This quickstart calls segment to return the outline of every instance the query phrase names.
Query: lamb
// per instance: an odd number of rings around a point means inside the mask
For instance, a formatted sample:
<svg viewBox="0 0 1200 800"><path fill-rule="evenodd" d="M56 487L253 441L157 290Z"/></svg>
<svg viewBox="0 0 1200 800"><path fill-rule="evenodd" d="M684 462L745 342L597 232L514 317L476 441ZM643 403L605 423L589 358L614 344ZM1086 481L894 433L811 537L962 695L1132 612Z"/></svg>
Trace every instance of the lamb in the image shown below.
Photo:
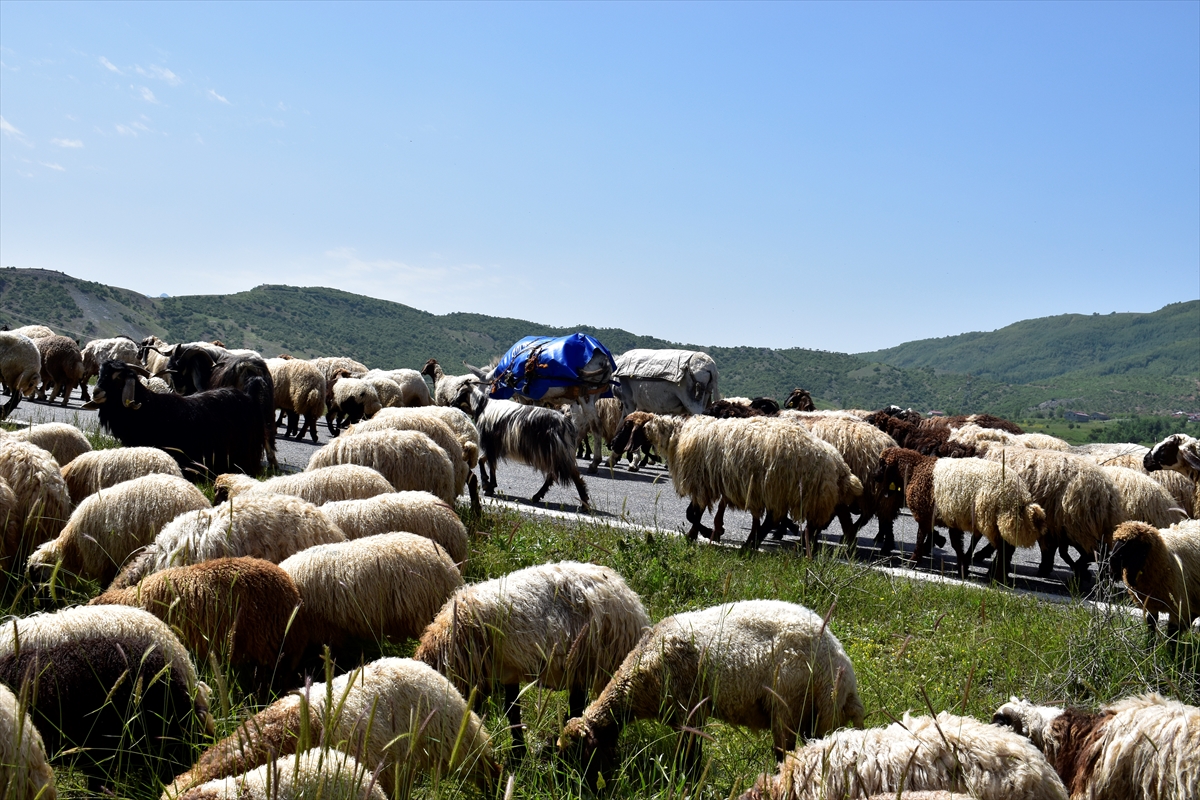
<svg viewBox="0 0 1200 800"><path fill-rule="evenodd" d="M123 568L109 588L117 589L132 586L149 575L172 566L183 566L217 558L250 556L278 563L294 553L314 545L345 541L345 535L319 508L295 497L271 494L256 494L222 503L214 508L188 512L177 517L163 529L151 544Z"/></svg>
<svg viewBox="0 0 1200 800"><path fill-rule="evenodd" d="M422 662L400 658L382 658L324 684L313 684L277 701L242 724L236 732L207 750L189 771L178 777L168 792L179 793L204 782L242 773L317 742L352 753L365 768L377 770L381 787L389 797L411 777L455 770L487 787L499 780L500 768L492 753L491 742L481 721L450 682Z"/></svg>
<svg viewBox="0 0 1200 800"><path fill-rule="evenodd" d="M370 421L372 424L392 419L402 419L406 420L423 419L436 420L446 425L456 436L467 466L466 484L469 492L473 514L477 516L481 513L478 478L473 471L479 463L480 445L480 438L478 430L466 413L457 408L427 405L418 407L383 409ZM427 432L423 428L413 428ZM461 494L461 487L457 492Z"/></svg>
<svg viewBox="0 0 1200 800"><path fill-rule="evenodd" d="M1187 516L1185 510L1177 506L1176 501L1164 487L1145 473L1124 467L1116 466L1105 466L1100 469L1112 480L1117 491L1121 521L1143 521L1157 528L1167 527Z"/></svg>
<svg viewBox="0 0 1200 800"><path fill-rule="evenodd" d="M398 531L345 542L311 547L284 560L279 567L293 579L303 603L298 622L311 644L326 644L340 652L348 638L373 642L389 639L396 641L418 637L446 602L464 583L456 565L443 548L428 538Z"/></svg>
<svg viewBox="0 0 1200 800"><path fill-rule="evenodd" d="M353 463L373 468L386 478L396 491L414 490L428 491L452 506L455 500L455 468L449 455L424 433L408 430L403 431L387 429L338 438L312 454L306 471L337 464Z"/></svg>
<svg viewBox="0 0 1200 800"><path fill-rule="evenodd" d="M305 647L307 630L301 625L293 623L293 616L301 602L301 594L288 573L279 566L257 558L239 557L214 559L192 565L165 569L148 576L134 586L108 590L90 601L93 606L128 606L142 608L167 623L199 658L237 667L261 667L269 674L280 663L285 672L294 670Z"/></svg>
<svg viewBox="0 0 1200 800"><path fill-rule="evenodd" d="M92 450L91 445L87 438L78 428L65 423L51 422L22 428L11 432L0 432L0 436L31 443L51 453L60 467L64 467L77 457Z"/></svg>
<svg viewBox="0 0 1200 800"><path fill-rule="evenodd" d="M1154 633L1159 612L1168 614L1168 632L1174 632L1189 627L1200 615L1200 520L1188 520L1160 530L1141 522L1126 522L1118 526L1113 536L1113 548L1109 561L1109 567L1114 578L1124 581L1131 598L1145 611L1149 630Z"/></svg>
<svg viewBox="0 0 1200 800"><path fill-rule="evenodd" d="M327 427L331 435L336 436L343 427L372 417L383 407L375 387L366 381L358 378L342 376L337 378L332 382L326 397L327 412L326 417Z"/></svg>
<svg viewBox="0 0 1200 800"><path fill-rule="evenodd" d="M17 406L22 396L29 397L38 389L42 367L40 351L32 339L14 332L0 332L0 380L11 397L0 411L0 419L6 419Z"/></svg>
<svg viewBox="0 0 1200 800"><path fill-rule="evenodd" d="M1025 737L1004 728L942 711L937 717L904 715L902 720L882 728L839 731L823 739L807 743L786 757L777 776L761 776L754 788L742 796L742 800L827 800L874 795L891 798L918 798L927 790L954 792L954 797L982 800L1067 800L1066 788L1047 760Z"/></svg>
<svg viewBox="0 0 1200 800"><path fill-rule="evenodd" d="M303 439L306 430L310 433L313 443L318 440L316 427L318 421L325 413L326 380L322 372L310 362L299 359L271 359L267 361L274 385L274 406L287 414L288 420L285 436ZM299 417L304 415L304 425L299 427Z"/></svg>
<svg viewBox="0 0 1200 800"><path fill-rule="evenodd" d="M798 737L821 736L847 724L862 726L864 710L858 694L854 669L840 643L820 616L801 606L771 599L733 603L669 617L651 628L626 657L597 700L579 716L568 721L559 740L559 752L578 759L592 783L597 770L608 773L615 762L617 740L622 726L635 719L659 719L677 729L702 729L709 716L754 730L770 728L777 759L795 747ZM687 759L695 763L700 757L700 740L696 736Z"/></svg>
<svg viewBox="0 0 1200 800"><path fill-rule="evenodd" d="M182 468L194 475L235 471L257 474L269 442L263 416L273 424L271 392L261 377L250 377L246 382L246 393L234 388L219 388L187 396L151 393L137 378L147 376L145 370L135 365L110 360L102 366L92 400L84 408L98 408L99 422L126 446L153 446L170 453Z"/></svg>
<svg viewBox="0 0 1200 800"><path fill-rule="evenodd" d="M106 586L133 553L152 542L165 525L183 513L211 507L208 499L193 485L177 475L153 474L131 480L85 498L74 511L58 537L40 546L29 558L26 569L30 579L35 585L47 583L55 572L77 579L95 580Z"/></svg>
<svg viewBox="0 0 1200 800"><path fill-rule="evenodd" d="M241 775L213 780L175 796L172 800L305 800L309 798L324 798L328 800L387 800L372 773L351 756L334 749L313 749L301 754L281 757Z"/></svg>
<svg viewBox="0 0 1200 800"><path fill-rule="evenodd" d="M310 471L287 475L281 475L261 482L243 474L232 473L219 476L214 483L214 500L219 503L246 493L270 493L292 495L319 506L335 501L365 499L395 491L390 483L374 469L354 464L339 464Z"/></svg>
<svg viewBox="0 0 1200 800"><path fill-rule="evenodd" d="M14 563L19 564L42 543L58 536L70 515L71 503L67 488L57 463L48 452L32 444L5 438L0 440L0 475L12 496L11 505L5 518L0 520L0 573L7 573Z"/></svg>
<svg viewBox="0 0 1200 800"><path fill-rule="evenodd" d="M54 800L57 796L53 771L47 762L46 750L41 736L26 712L26 698L19 701L10 689L0 683L0 787L6 800Z"/></svg>
<svg viewBox="0 0 1200 800"><path fill-rule="evenodd" d="M52 386L54 390L47 401L52 403L61 395L63 407L67 405L71 392L83 382L83 363L81 351L77 343L68 337L55 335L34 340L41 357L41 366L39 399L46 400L46 389Z"/></svg>
<svg viewBox="0 0 1200 800"><path fill-rule="evenodd" d="M115 360L133 364L141 364L138 344L128 337L121 336L114 338L93 340L82 348L83 371L81 379L81 396L85 401L90 399L87 389L90 379L98 376L101 365L106 361Z"/></svg>
<svg viewBox="0 0 1200 800"><path fill-rule="evenodd" d="M214 732L207 704L207 688L200 683L186 649L166 624L141 609L79 606L48 614L36 614L7 622L0 631L0 682L16 688L36 683L29 710L49 753L76 758L92 777L111 774L114 765L129 766L142 762L151 773L166 778L173 767L191 763L190 745L201 732Z"/></svg>
<svg viewBox="0 0 1200 800"><path fill-rule="evenodd" d="M72 502L78 504L90 495L118 484L148 475L160 474L183 478L182 472L174 459L161 449L150 447L126 447L94 451L81 455L62 468L62 476L67 486Z"/></svg>
<svg viewBox="0 0 1200 800"><path fill-rule="evenodd" d="M515 756L525 754L524 734L518 702L521 682L533 682L548 689L568 689L571 717L581 713L590 691L598 694L649 625L649 619L636 593L611 568L576 562L562 562L525 568L494 580L460 588L443 606L424 632L414 656L447 676L464 694L477 690L484 697L498 686L503 687Z"/></svg>
<svg viewBox="0 0 1200 800"><path fill-rule="evenodd" d="M428 492L407 491L379 495L369 499L334 502L322 506L323 513L342 530L348 539L352 540L395 531L409 532L430 539L442 547L458 565L464 563L468 555L469 545L467 530L453 508Z"/></svg>
<svg viewBox="0 0 1200 800"><path fill-rule="evenodd" d="M1150 693L1118 700L1094 713L1079 709L1037 706L1014 697L997 711L993 721L1029 738L1056 769L1073 800L1124 800L1135 797L1147 800L1200 797L1200 774L1195 765L1200 762L1200 709Z"/></svg>

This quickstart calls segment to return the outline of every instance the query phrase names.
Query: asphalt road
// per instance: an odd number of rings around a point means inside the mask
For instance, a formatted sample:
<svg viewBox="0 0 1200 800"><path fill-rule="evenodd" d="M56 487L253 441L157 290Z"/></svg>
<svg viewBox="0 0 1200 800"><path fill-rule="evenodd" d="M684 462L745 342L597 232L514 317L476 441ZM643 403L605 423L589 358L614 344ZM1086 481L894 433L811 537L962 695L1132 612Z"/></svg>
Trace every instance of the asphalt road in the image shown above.
<svg viewBox="0 0 1200 800"><path fill-rule="evenodd" d="M589 517L600 520L618 520L646 527L681 532L688 527L684 516L687 501L677 496L664 466L648 466L638 473L630 473L626 462L612 471L602 464L597 475L585 475L593 510ZM878 525L873 519L858 533L856 559L896 567L912 566L907 557L915 546L916 525L906 513L895 522L896 546L905 556L880 557L874 545ZM1068 594L1067 581L1072 577L1067 566L1057 559L1053 576L1043 580L1035 575L1041 552L1036 548L1018 550L1014 558L1014 585L1018 590ZM96 427L96 412L83 410L77 392L67 407L23 400L9 419L34 422L65 421L81 427ZM525 466L509 462L499 463L497 497L530 507L529 499L542 485L544 477ZM313 453L330 438L322 420L318 443L277 438L278 460L283 471L304 470ZM573 486L555 486L538 506L564 512L579 513L579 499ZM948 543L945 547L935 547L931 559L917 567L923 572L958 577L955 556ZM739 545L747 538L751 523L750 515L730 509L726 515L723 545ZM842 531L836 519L821 537L824 546L840 547ZM761 545L764 550L799 546L799 539L789 536L779 543L769 538ZM971 580L986 581L987 561L970 566ZM588 463L580 460L580 471L585 472ZM705 524L711 525L711 515L706 515ZM702 538L700 546L710 546Z"/></svg>

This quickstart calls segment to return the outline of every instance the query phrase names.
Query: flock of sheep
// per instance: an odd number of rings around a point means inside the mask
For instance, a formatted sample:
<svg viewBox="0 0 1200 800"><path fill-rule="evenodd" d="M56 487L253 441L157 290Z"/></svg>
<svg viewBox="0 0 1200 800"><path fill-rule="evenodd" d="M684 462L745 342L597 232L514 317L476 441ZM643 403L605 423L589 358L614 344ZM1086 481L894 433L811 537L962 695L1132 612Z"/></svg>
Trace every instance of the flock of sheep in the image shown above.
<svg viewBox="0 0 1200 800"><path fill-rule="evenodd" d="M945 712L867 730L854 668L829 621L801 606L769 599L734 603L651 621L636 593L610 568L575 562L543 564L470 586L461 578L472 536L453 506L465 490L478 511L476 465L485 491L494 492L499 459L534 465L552 482L574 483L586 507L588 490L576 464L577 447L591 434L610 444L614 456L658 453L688 506L689 535L719 539L727 506L753 516L750 544L795 530L809 542L836 518L849 541L870 517L878 516L884 549L901 506L910 507L920 531L915 557L926 555L945 527L964 567L980 537L994 550L993 576L1003 580L1013 548L1040 545L1046 566L1060 552L1086 578L1089 560L1103 558L1153 624L1161 611L1176 630L1200 617L1200 440L1176 434L1153 448L1073 447L986 415L929 420L902 410L819 412L801 390L785 401L718 398L714 366L703 395L690 385L550 408L492 399L480 375L446 376L434 361L419 372L372 370L349 359L269 359L216 345L102 340L80 350L27 329L0 333L0 373L12 406L41 387L54 400L98 378L89 402L123 447L96 452L73 426L55 422L0 434L0 569L13 590L48 594L93 582L106 588L87 605L5 620L0 629L0 786L13 798L56 796L47 754L78 767L96 789L116 772L145 768L162 780L168 798L380 798L403 793L416 777L457 771L490 795L502 790L503 761L475 710L480 699L502 690L515 759L523 756L522 686L568 691L569 716L558 739L558 754L594 784L618 767L620 730L635 719L657 719L678 729L685 769L699 763L705 719L771 732L780 771L760 779L744 798L950 797L951 791L979 798L1187 798L1200 796L1200 710L1153 694L1131 697L1095 712L1034 706L1014 698L987 723ZM195 663L208 663L221 681L233 674L257 696L286 692L194 759L195 745L214 734L213 693L198 677ZM322 414L336 439L315 452L305 472L257 481L263 458L272 462L277 424L293 436L313 435ZM419 640L413 659L382 658L334 676L332 663L357 663L365 642ZM192 482L214 475L215 506ZM308 679L329 649L325 682Z"/></svg>

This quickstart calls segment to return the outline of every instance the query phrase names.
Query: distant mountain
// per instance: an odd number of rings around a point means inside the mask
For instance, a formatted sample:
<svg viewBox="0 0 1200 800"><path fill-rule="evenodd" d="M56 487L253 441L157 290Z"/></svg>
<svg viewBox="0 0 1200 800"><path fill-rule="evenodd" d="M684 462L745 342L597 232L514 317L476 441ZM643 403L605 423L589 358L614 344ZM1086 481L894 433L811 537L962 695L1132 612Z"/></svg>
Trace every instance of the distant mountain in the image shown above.
<svg viewBox="0 0 1200 800"><path fill-rule="evenodd" d="M997 332L912 343L875 354L852 355L795 348L705 348L637 335L621 329L555 328L527 321L474 314L433 315L404 305L330 289L265 285L237 294L148 298L140 294L46 270L0 269L0 322L12 327L39 322L79 339L126 334L136 339L152 333L168 341L220 340L230 347L248 347L270 355L348 355L372 366L418 368L429 358L437 358L451 374L460 371L464 361L481 366L524 335L559 335L578 330L595 335L617 354L634 347L683 347L707 350L719 364L723 394L782 397L796 385L807 388L821 406L876 408L888 403L949 411L987 411L1013 416L1050 401L1085 410L1112 413L1149 413L1200 407L1200 346L1187 353L1187 334L1200 320L1200 303L1175 304L1152 315L1114 315L1125 318L1155 318L1149 323L1126 319L1125 334L1113 333L1088 356L1088 335L1059 335L1039 327L1061 317L1027 321ZM934 344L956 341L963 349L982 338L975 356L966 348L948 368ZM989 345L985 339L1024 325L1041 332L1035 348L1015 334ZM1023 357L1042 365L1011 379ZM909 346L924 347L909 355L898 352ZM1019 354L1005 360L1008 348Z"/></svg>

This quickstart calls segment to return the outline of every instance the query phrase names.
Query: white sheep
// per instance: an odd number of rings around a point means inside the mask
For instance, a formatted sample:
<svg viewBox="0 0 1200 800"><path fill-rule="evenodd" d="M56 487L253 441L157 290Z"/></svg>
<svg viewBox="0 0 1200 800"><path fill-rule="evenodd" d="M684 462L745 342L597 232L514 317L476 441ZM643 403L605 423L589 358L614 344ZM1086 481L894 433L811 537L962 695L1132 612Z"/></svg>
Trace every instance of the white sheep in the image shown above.
<svg viewBox="0 0 1200 800"><path fill-rule="evenodd" d="M524 733L518 701L521 683L533 682L548 689L568 690L572 717L580 714L590 691L598 693L641 637L650 621L638 597L611 568L576 562L562 562L525 568L494 580L463 587L447 601L423 633L414 657L443 673L465 694L474 689L487 696L499 686L504 688L505 704L517 755L524 753Z"/></svg>
<svg viewBox="0 0 1200 800"><path fill-rule="evenodd" d="M0 419L6 418L17 406L22 396L29 397L37 390L41 379L41 354L32 338L13 332L0 332L0 380L10 398L0 411Z"/></svg>
<svg viewBox="0 0 1200 800"><path fill-rule="evenodd" d="M399 413L360 422L347 428L343 435L357 435L384 430L407 430L418 431L430 437L449 457L454 468L454 497L460 496L471 473L459 439L453 430L441 420L426 416Z"/></svg>
<svg viewBox="0 0 1200 800"><path fill-rule="evenodd" d="M326 396L326 404L328 411L326 415L327 428L334 437L348 423L354 423L366 418L371 418L383 407L375 387L363 379L342 376L336 378Z"/></svg>
<svg viewBox="0 0 1200 800"><path fill-rule="evenodd" d="M1079 709L1038 706L1014 697L997 711L993 721L1029 738L1057 770L1073 800L1127 800L1134 797L1149 800L1169 800L1199 797L1200 789L1200 709L1150 693L1118 700L1094 713Z"/></svg>
<svg viewBox="0 0 1200 800"><path fill-rule="evenodd" d="M50 337L56 335L52 329L47 326L38 324L33 324L15 328L11 333L25 336L31 339L36 339Z"/></svg>
<svg viewBox="0 0 1200 800"><path fill-rule="evenodd" d="M51 453L60 467L64 467L78 456L91 451L92 447L86 436L76 427L67 423L51 422L20 428L10 432L0 431L0 438L7 438L31 443Z"/></svg>
<svg viewBox="0 0 1200 800"><path fill-rule="evenodd" d="M313 442L318 441L317 424L326 411L326 399L327 383L321 370L311 363L301 359L268 359L266 362L270 371L274 388L274 402L276 408L286 413L288 420L285 435L302 439L307 430ZM303 426L298 425L301 414L304 418Z"/></svg>
<svg viewBox="0 0 1200 800"><path fill-rule="evenodd" d="M1176 501L1162 485L1144 472L1120 466L1104 466L1100 467L1113 482L1117 490L1121 512L1121 521L1143 521L1157 528L1166 527L1187 517L1185 509L1178 507Z"/></svg>
<svg viewBox="0 0 1200 800"><path fill-rule="evenodd" d="M1050 435L1037 433L1015 434L999 428L983 427L977 424L968 424L951 429L949 440L974 446L981 455L990 446L997 445L1069 452L1072 448L1066 441Z"/></svg>
<svg viewBox="0 0 1200 800"><path fill-rule="evenodd" d="M6 800L54 800L57 796L53 771L49 765L42 737L27 713L24 703L20 702L9 688L0 683L0 788Z"/></svg>
<svg viewBox="0 0 1200 800"><path fill-rule="evenodd" d="M338 464L352 463L373 468L385 477L396 491L428 491L451 505L455 500L455 469L449 455L426 434L416 431L402 431L389 429L338 438L315 452L310 459L307 471Z"/></svg>
<svg viewBox="0 0 1200 800"><path fill-rule="evenodd" d="M183 478L182 473L175 459L160 449L148 447L123 447L111 449L98 450L82 454L61 469L73 503L80 503L89 495L117 484L150 474L163 474Z"/></svg>
<svg viewBox="0 0 1200 800"><path fill-rule="evenodd" d="M742 800L838 800L879 795L894 798L920 797L918 792L941 790L977 800L1067 800L1067 791L1050 763L1029 741L1011 730L944 712L935 717L906 715L899 721L883 728L839 731L823 739L808 742L786 757L777 776L761 776L754 788L742 796Z"/></svg>
<svg viewBox="0 0 1200 800"><path fill-rule="evenodd" d="M210 508L209 500L192 484L174 475L152 474L118 484L86 497L73 512L58 537L43 544L29 557L26 569L34 584L47 582L56 568L62 574L108 584L134 552L152 542L166 524L185 512Z"/></svg>
<svg viewBox="0 0 1200 800"><path fill-rule="evenodd" d="M842 646L820 615L802 606L775 600L756 600L728 604L669 617L651 628L628 655L600 696L580 716L567 722L559 741L559 752L579 758L589 776L609 771L614 764L618 736L623 725L637 719L660 719L676 728L702 729L708 717L753 729L770 728L777 757L793 749L799 737L825 735L845 725L862 726L864 711L857 689L854 669ZM698 760L700 745L696 739L688 758Z"/></svg>
<svg viewBox="0 0 1200 800"><path fill-rule="evenodd" d="M335 749L317 748L300 754L282 755L268 763L235 777L217 778L180 794L164 793L164 800L308 800L316 797L325 800L387 800L372 772L349 755Z"/></svg>
<svg viewBox="0 0 1200 800"><path fill-rule="evenodd" d="M264 481L259 481L242 473L229 473L218 476L214 484L214 497L217 503L247 493L271 493L292 495L319 506L335 501L364 499L395 491L390 483L381 475L373 469L355 464L339 464L310 471L274 477Z"/></svg>
<svg viewBox="0 0 1200 800"><path fill-rule="evenodd" d="M468 556L469 542L467 530L453 508L428 492L407 491L382 494L368 499L333 502L321 506L323 513L342 530L346 537L351 540L397 531L412 533L432 540L442 547L457 564L462 564Z"/></svg>
<svg viewBox="0 0 1200 800"><path fill-rule="evenodd" d="M469 470L474 470L478 464L481 449L479 432L471 418L461 409L448 406L427 405L419 407L412 407L401 409L382 409L372 420L383 420L395 417L415 418L420 417L436 419L447 425L457 437ZM478 515L480 511L479 486L478 477L470 471L467 480L473 512Z"/></svg>
<svg viewBox="0 0 1200 800"><path fill-rule="evenodd" d="M1195 619L1200 618L1200 520L1189 520L1162 529L1140 522L1127 522L1117 527L1113 537L1113 546L1108 565L1113 576L1124 581L1131 597L1146 613L1146 621L1152 632L1156 628L1158 613L1167 613L1169 620L1168 628L1173 631L1190 626Z"/></svg>
<svg viewBox="0 0 1200 800"><path fill-rule="evenodd" d="M376 369L368 371L365 379L385 378L397 386L400 391L399 403L392 404L392 407L416 407L427 406L432 404L429 388L420 372L412 369L403 369L381 370Z"/></svg>
<svg viewBox="0 0 1200 800"><path fill-rule="evenodd" d="M7 572L13 563L19 563L41 544L58 536L66 523L71 511L71 499L57 463L47 451L30 443L2 438L0 442L0 477L12 493L12 507L5 519L0 519L0 572Z"/></svg>
<svg viewBox="0 0 1200 800"><path fill-rule="evenodd" d="M99 374L101 365L107 361L114 360L140 365L139 346L131 338L123 337L93 340L82 348L83 370L81 388L84 401L89 399L87 390L88 382Z"/></svg>
<svg viewBox="0 0 1200 800"><path fill-rule="evenodd" d="M370 370L362 363L346 357L320 357L309 360L312 364L322 371L327 382L333 382L339 371L344 371L351 376L361 376Z"/></svg>

